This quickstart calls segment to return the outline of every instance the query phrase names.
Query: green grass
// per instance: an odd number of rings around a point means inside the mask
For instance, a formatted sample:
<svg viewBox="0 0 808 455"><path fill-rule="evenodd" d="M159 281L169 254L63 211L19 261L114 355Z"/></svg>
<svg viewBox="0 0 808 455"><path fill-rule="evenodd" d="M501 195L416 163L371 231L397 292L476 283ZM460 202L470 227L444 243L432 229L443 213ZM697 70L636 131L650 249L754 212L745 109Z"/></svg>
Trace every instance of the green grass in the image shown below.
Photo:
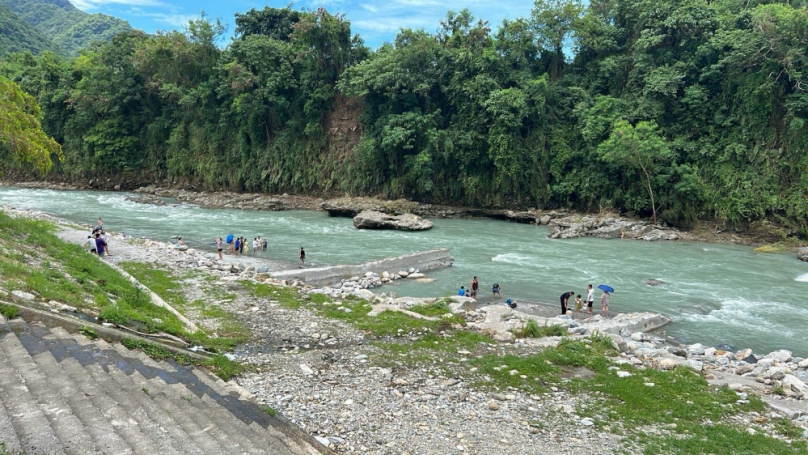
<svg viewBox="0 0 808 455"><path fill-rule="evenodd" d="M0 314L2 314L3 318L7 320L11 320L16 318L19 314L19 310L16 306L10 305L0 304Z"/></svg>
<svg viewBox="0 0 808 455"><path fill-rule="evenodd" d="M180 278L168 271L151 264L132 262L125 262L120 265L130 274L177 310L185 313L189 310L196 310L202 317L215 320L218 326L214 333L202 330L189 334L177 318L167 310L162 311L171 315L167 317L151 314L151 320L139 314L133 314L125 308L117 307L109 307L102 311L101 318L119 324L124 324L131 319L146 324L151 331L161 331L178 336L194 344L201 345L211 352L222 352L231 350L248 339L250 334L248 329L234 316L221 308L200 300L189 303L185 297L182 286L179 282ZM155 319L163 322L156 324Z"/></svg>
<svg viewBox="0 0 808 455"><path fill-rule="evenodd" d="M267 405L262 408L269 416L274 417L277 415L277 411L273 408Z"/></svg>
<svg viewBox="0 0 808 455"><path fill-rule="evenodd" d="M109 304L111 300L125 301L136 297L135 286L113 269L80 246L65 242L54 235L56 228L52 223L21 218L12 218L4 213L0 213L0 243L11 251L0 263L0 276L12 290L17 289L35 293L45 300L55 300L80 308L100 308Z"/></svg>
<svg viewBox="0 0 808 455"><path fill-rule="evenodd" d="M426 304L416 305L410 308L409 310L422 315L432 317L440 317L445 314L452 313L447 303L442 301L438 301L430 304Z"/></svg>
<svg viewBox="0 0 808 455"><path fill-rule="evenodd" d="M288 287L283 287L260 283L255 283L248 281L242 281L241 283L245 288L249 290L251 295L258 298L267 298L278 302L282 308L296 309L302 306L302 299L296 289Z"/></svg>
<svg viewBox="0 0 808 455"><path fill-rule="evenodd" d="M172 360L183 365L187 365L204 366L223 380L228 381L247 370L247 366L235 361L230 360L223 355L217 355L206 361L198 360L192 357L174 353L164 347L154 343L129 338L121 343L126 347L133 350L140 350L150 357L159 360Z"/></svg>
<svg viewBox="0 0 808 455"><path fill-rule="evenodd" d="M540 338L550 336L563 336L567 334L567 330L564 326L558 325L549 325L541 326L533 319L527 321L524 327L515 331L515 335L520 338Z"/></svg>
<svg viewBox="0 0 808 455"><path fill-rule="evenodd" d="M641 435L639 441L645 445L645 453L649 455L654 454L680 454L684 455L721 454L731 455L740 454L804 454L808 452L805 440L795 442L790 444L758 432L753 435L749 434L744 428L724 424L706 425L698 423L680 425L673 434L664 436L652 435Z"/></svg>
<svg viewBox="0 0 808 455"><path fill-rule="evenodd" d="M99 338L99 336L97 332L90 327L86 326L84 326L79 329L79 333L83 334L84 335L91 340L95 340L95 339Z"/></svg>

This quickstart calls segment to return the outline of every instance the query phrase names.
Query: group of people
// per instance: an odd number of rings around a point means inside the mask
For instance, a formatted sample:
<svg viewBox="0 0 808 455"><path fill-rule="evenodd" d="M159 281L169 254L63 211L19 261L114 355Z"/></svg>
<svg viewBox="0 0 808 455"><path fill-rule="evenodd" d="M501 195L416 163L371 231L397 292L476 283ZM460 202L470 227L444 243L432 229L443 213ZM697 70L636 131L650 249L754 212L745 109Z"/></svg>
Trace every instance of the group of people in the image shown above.
<svg viewBox="0 0 808 455"><path fill-rule="evenodd" d="M564 293L560 296L561 314L567 314L567 311L573 311L569 309L569 300L575 295L575 311L584 312L593 313L593 308L595 297L594 289L592 284L589 284L587 290L587 295L586 299L587 311L583 310L582 294L575 294L574 291L569 291ZM601 306L601 314L604 316L608 316L608 312L610 297L610 293L604 289L600 300Z"/></svg>
<svg viewBox="0 0 808 455"><path fill-rule="evenodd" d="M240 256L249 255L252 251L252 256L256 256L258 253L267 251L267 241L259 236L252 239L252 248L251 250L247 239L243 237L233 238L232 235L227 237L228 253ZM217 248L219 256L219 260L222 260L222 256L223 242L221 237L216 239Z"/></svg>
<svg viewBox="0 0 808 455"><path fill-rule="evenodd" d="M101 257L107 255L111 256L106 234L103 225L102 219L99 217L96 225L87 239L87 246L91 253L99 255Z"/></svg>
<svg viewBox="0 0 808 455"><path fill-rule="evenodd" d="M569 291L564 293L560 296L561 310L562 315L567 314L568 311L572 311L569 307L570 300L574 297L575 311L592 314L595 297L595 292L592 284L589 284L586 293L586 300L584 301L581 294L576 295L574 291ZM479 290L479 284L478 277L475 275L471 281L468 289L462 285L458 291L458 296L465 297L477 298ZM601 314L608 317L608 310L610 298L610 293L604 289L600 299L601 309ZM492 298L497 299L502 297L502 286L498 283L494 283L492 287ZM582 307L586 301L586 310Z"/></svg>
<svg viewBox="0 0 808 455"><path fill-rule="evenodd" d="M223 261L223 251L225 243L227 244L228 254L239 256L245 256L251 253L254 257L259 253L267 251L268 243L266 238L262 239L259 235L252 240L252 249L248 244L248 240L243 237L234 238L231 233L227 238L226 243L221 237L215 239L219 261ZM306 255L304 248L301 246L299 257L302 263L305 263Z"/></svg>

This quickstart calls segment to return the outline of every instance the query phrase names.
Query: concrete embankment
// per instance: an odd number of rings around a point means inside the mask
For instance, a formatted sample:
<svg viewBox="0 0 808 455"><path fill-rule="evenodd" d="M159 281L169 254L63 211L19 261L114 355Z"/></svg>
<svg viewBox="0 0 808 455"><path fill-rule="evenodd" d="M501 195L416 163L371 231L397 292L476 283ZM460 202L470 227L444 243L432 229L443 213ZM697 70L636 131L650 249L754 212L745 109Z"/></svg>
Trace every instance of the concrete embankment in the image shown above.
<svg viewBox="0 0 808 455"><path fill-rule="evenodd" d="M366 262L356 265L339 265L314 268L281 271L271 273L271 277L279 280L300 281L316 286L324 286L336 283L343 279L363 275L368 272L375 272L380 273L386 271L393 273L411 268L415 268L421 271L432 270L451 266L454 260L450 255L449 249L439 248L408 254L401 256Z"/></svg>

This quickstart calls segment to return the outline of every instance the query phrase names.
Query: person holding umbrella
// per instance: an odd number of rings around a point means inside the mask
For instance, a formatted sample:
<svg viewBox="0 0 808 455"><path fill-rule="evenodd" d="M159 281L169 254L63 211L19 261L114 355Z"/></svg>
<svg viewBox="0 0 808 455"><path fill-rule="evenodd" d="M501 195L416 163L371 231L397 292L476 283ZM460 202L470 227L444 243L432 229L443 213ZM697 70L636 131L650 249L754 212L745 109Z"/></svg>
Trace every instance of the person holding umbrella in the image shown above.
<svg viewBox="0 0 808 455"><path fill-rule="evenodd" d="M608 315L608 309L610 297L610 294L614 292L613 288L607 285L599 285L598 288L604 292L600 300L601 305L602 309L602 315L607 318Z"/></svg>

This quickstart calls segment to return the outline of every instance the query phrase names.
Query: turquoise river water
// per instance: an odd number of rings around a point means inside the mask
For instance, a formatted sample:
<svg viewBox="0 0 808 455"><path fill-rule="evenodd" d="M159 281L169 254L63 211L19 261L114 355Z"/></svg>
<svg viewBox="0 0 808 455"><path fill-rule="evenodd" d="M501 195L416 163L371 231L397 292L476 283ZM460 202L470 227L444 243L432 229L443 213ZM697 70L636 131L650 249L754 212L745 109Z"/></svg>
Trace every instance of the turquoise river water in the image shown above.
<svg viewBox="0 0 808 455"><path fill-rule="evenodd" d="M736 348L752 347L758 354L784 348L808 357L808 263L799 262L793 254L760 254L747 247L720 244L587 239L561 240L548 239L549 228L484 219L436 219L434 229L422 232L368 231L354 229L350 218L329 218L326 213L305 211L263 212L203 208L182 204L155 206L125 201L127 193L41 190L0 187L0 205L39 210L76 222L93 224L100 215L107 229L139 237L167 240L174 235L182 236L190 246L213 250L213 238L231 233L251 238L259 235L269 238L269 257L295 261L300 247L305 247L309 261L315 265L350 263L399 255L435 247L448 247L456 261L453 267L428 273L435 283L408 283L376 289L416 297L453 295L476 274L486 298L494 281L501 284L504 297L558 304L558 296L568 289L585 295L586 284L608 284L617 289L611 300L611 312L652 311L670 316L676 322L666 328L667 333L685 342L699 342L711 345L728 344ZM642 282L649 278L662 280L666 284L652 288Z"/></svg>

